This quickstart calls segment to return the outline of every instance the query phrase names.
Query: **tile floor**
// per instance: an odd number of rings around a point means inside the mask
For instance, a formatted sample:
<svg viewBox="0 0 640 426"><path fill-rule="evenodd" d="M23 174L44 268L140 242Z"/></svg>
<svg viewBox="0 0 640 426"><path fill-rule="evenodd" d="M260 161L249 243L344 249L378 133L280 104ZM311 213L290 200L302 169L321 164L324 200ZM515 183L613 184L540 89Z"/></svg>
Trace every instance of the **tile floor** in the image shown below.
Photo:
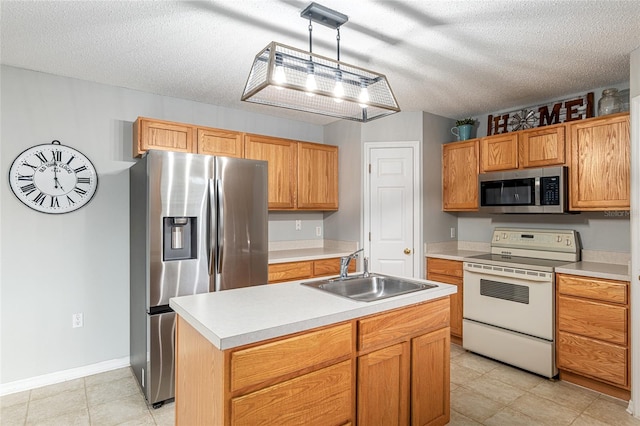
<svg viewBox="0 0 640 426"><path fill-rule="evenodd" d="M480 356L467 352L457 345L451 345L451 425L495 425L506 426L529 425L615 426L640 425L640 420L634 418L625 411L627 403L565 382L553 382ZM129 368L125 368L1 397L0 426L25 425L53 425L57 426L76 425L174 425L174 403L167 404L158 409L148 408Z"/></svg>

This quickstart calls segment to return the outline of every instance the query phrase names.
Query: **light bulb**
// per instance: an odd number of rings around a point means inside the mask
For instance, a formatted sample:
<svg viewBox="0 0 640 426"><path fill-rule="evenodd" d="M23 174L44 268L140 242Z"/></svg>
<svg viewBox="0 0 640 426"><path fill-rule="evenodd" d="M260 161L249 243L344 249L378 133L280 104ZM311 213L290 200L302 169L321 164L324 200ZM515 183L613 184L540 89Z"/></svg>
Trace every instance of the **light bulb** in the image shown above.
<svg viewBox="0 0 640 426"><path fill-rule="evenodd" d="M344 89L343 84L341 80L337 80L335 84L333 92L334 100L336 103L340 103L343 101L344 93Z"/></svg>
<svg viewBox="0 0 640 426"><path fill-rule="evenodd" d="M274 75L274 81L277 85L281 85L286 83L286 76L284 71L284 67L281 65L276 65ZM279 87L277 88L281 89L283 88Z"/></svg>
<svg viewBox="0 0 640 426"><path fill-rule="evenodd" d="M314 96L314 92L317 90L317 86L314 74L313 73L309 73L307 74L306 83L306 89L307 93L305 93L309 96Z"/></svg>
<svg viewBox="0 0 640 426"><path fill-rule="evenodd" d="M358 101L359 99L359 104L362 108L366 108L368 107L367 103L370 101L368 91L366 87L362 87L359 96Z"/></svg>

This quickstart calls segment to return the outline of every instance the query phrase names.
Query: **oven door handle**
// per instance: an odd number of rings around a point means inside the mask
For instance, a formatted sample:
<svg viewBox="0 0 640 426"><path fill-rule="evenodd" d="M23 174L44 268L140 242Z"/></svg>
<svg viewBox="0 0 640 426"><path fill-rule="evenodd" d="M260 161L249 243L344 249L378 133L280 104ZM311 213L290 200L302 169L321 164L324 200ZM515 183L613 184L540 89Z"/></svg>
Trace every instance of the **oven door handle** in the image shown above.
<svg viewBox="0 0 640 426"><path fill-rule="evenodd" d="M504 268L499 266L495 266L478 264L465 263L463 267L466 272L473 273L477 275L489 275L513 278L524 281L548 283L552 281L552 273L545 272L529 271L518 268ZM509 271L505 271L505 269L509 269ZM477 266L470 266L472 265L479 265Z"/></svg>

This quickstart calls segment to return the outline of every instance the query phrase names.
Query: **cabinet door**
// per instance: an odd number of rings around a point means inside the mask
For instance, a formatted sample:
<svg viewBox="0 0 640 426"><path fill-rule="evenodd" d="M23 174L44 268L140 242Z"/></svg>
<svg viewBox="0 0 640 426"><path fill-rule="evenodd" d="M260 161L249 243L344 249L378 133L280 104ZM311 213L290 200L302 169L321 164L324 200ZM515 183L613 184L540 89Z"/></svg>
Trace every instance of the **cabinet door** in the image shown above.
<svg viewBox="0 0 640 426"><path fill-rule="evenodd" d="M450 370L449 366L450 350L450 340L448 327L413 339L411 345L411 425L446 425L450 419Z"/></svg>
<svg viewBox="0 0 640 426"><path fill-rule="evenodd" d="M443 211L478 211L478 181L479 141L477 140L450 143L442 145L442 171Z"/></svg>
<svg viewBox="0 0 640 426"><path fill-rule="evenodd" d="M566 147L565 140L565 127L563 123L562 125L549 126L537 129L524 131L519 134L518 139L520 159L520 163L521 167L526 168L540 167L565 164L565 151Z"/></svg>
<svg viewBox="0 0 640 426"><path fill-rule="evenodd" d="M409 342L404 342L358 357L357 389L357 425L408 425L409 407L409 378L410 374L409 349Z"/></svg>
<svg viewBox="0 0 640 426"><path fill-rule="evenodd" d="M298 189L297 208L313 210L338 210L338 146L307 143L298 143Z"/></svg>
<svg viewBox="0 0 640 426"><path fill-rule="evenodd" d="M245 158L251 159L264 160L268 162L268 206L269 210L290 210L295 208L296 204L296 196L297 181L296 177L297 151L297 142L289 140L253 135L245 135Z"/></svg>
<svg viewBox="0 0 640 426"><path fill-rule="evenodd" d="M482 138L480 142L480 172L483 173L495 171L509 170L518 168L518 133L508 133Z"/></svg>
<svg viewBox="0 0 640 426"><path fill-rule="evenodd" d="M230 157L242 158L244 152L243 133L210 128L197 128L197 153L202 154Z"/></svg>
<svg viewBox="0 0 640 426"><path fill-rule="evenodd" d="M313 263L310 261L301 261L299 262L292 262L273 264L268 265L268 283L272 283L284 281L294 281L292 280L311 278L313 275Z"/></svg>
<svg viewBox="0 0 640 426"><path fill-rule="evenodd" d="M629 388L628 371L628 349L622 346L611 344L565 332L559 330L557 346L557 360L559 369L565 369L589 377L604 381L614 385Z"/></svg>
<svg viewBox="0 0 640 426"><path fill-rule="evenodd" d="M152 120L139 117L134 124L133 157L139 157L145 152L150 149L162 150L180 152L193 152L193 136L194 130L192 126L184 124L158 120Z"/></svg>
<svg viewBox="0 0 640 426"><path fill-rule="evenodd" d="M463 316L463 271L462 262L458 261L443 259L431 258L427 258L427 279L457 286L457 293L450 295L450 330L452 335L461 339L462 338Z"/></svg>
<svg viewBox="0 0 640 426"><path fill-rule="evenodd" d="M570 210L630 210L630 138L629 113L624 113L600 118L573 122L569 126L569 134L571 151L570 166Z"/></svg>
<svg viewBox="0 0 640 426"><path fill-rule="evenodd" d="M245 425L250 426L259 425L342 425L352 420L353 393L351 388L353 375L351 359L340 363L260 390L231 400L231 424L236 426Z"/></svg>

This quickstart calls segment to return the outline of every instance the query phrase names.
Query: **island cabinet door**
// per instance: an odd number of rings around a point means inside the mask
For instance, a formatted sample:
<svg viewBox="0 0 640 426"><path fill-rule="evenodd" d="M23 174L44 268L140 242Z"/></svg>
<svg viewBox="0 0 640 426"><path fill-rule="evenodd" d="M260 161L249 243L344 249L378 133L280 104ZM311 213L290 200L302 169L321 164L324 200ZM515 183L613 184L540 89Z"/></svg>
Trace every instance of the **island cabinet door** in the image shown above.
<svg viewBox="0 0 640 426"><path fill-rule="evenodd" d="M449 367L450 349L450 330L446 328L412 339L411 344L411 426L428 426L445 425L450 421L450 371Z"/></svg>
<svg viewBox="0 0 640 426"><path fill-rule="evenodd" d="M242 396L231 399L231 425L237 426L270 425L342 425L347 424L351 421L353 400L352 383L352 360L348 360Z"/></svg>
<svg viewBox="0 0 640 426"><path fill-rule="evenodd" d="M407 425L409 416L409 342L404 342L363 355L358 358L357 392L357 424L361 426L372 425Z"/></svg>

